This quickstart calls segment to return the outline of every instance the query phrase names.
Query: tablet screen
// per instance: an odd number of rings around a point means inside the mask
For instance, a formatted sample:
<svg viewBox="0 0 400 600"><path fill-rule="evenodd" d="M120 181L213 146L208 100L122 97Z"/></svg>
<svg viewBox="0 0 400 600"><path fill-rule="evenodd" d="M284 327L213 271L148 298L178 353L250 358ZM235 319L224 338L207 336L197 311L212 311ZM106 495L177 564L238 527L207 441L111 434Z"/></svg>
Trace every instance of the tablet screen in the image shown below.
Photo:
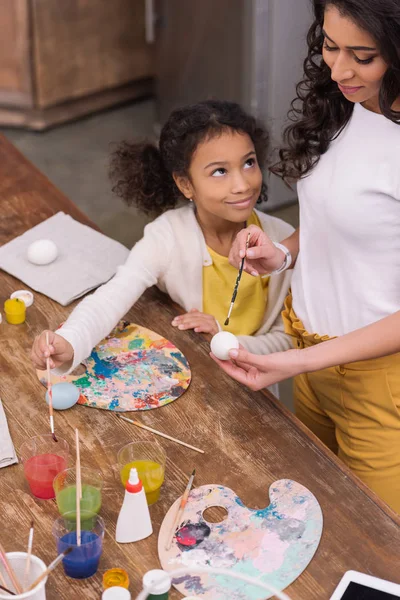
<svg viewBox="0 0 400 600"><path fill-rule="evenodd" d="M383 591L376 590L358 583L351 582L341 598L343 600L398 600L399 597Z"/></svg>

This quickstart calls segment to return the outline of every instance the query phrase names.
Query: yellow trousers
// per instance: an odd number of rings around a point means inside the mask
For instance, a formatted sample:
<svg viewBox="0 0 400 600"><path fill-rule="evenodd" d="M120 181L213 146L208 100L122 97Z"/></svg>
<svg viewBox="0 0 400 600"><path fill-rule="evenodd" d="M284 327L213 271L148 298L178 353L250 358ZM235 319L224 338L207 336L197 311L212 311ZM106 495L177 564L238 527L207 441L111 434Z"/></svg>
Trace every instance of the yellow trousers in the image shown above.
<svg viewBox="0 0 400 600"><path fill-rule="evenodd" d="M396 512L400 514L400 352L383 358L341 365L316 372L299 375L295 379L294 391L296 416L368 486ZM292 299L290 295L286 299L284 310L282 314L286 332L293 336L295 347L302 348L321 343L331 338L307 332L302 323L296 316L292 307Z"/></svg>

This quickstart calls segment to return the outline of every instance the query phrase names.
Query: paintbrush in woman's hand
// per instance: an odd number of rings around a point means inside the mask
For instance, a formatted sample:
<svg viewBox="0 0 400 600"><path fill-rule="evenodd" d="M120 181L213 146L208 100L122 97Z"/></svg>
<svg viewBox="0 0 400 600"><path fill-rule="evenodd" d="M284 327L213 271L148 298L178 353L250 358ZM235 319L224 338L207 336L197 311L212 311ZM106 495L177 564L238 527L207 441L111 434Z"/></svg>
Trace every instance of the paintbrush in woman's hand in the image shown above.
<svg viewBox="0 0 400 600"><path fill-rule="evenodd" d="M229 324L231 314L236 298L240 281L242 276L246 254L245 255L242 259L238 275L236 280L232 297L229 310L228 315L224 323L224 326L230 325ZM246 253L248 248L251 234L250 231L247 236L246 245Z"/></svg>

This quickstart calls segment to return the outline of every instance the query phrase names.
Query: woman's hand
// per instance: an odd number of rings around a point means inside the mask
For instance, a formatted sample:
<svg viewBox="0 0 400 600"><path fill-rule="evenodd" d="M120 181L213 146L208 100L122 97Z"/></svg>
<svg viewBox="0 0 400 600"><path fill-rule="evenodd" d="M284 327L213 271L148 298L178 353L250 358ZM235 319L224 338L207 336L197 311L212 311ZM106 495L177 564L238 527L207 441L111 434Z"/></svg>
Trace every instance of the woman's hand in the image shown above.
<svg viewBox="0 0 400 600"><path fill-rule="evenodd" d="M36 369L42 370L46 370L46 359L50 356L50 367L51 369L59 367L65 363L71 362L73 358L74 352L72 345L61 336L51 331L43 331L40 335L35 338L31 353L31 359ZM48 334L49 340L49 345L47 345L46 334Z"/></svg>
<svg viewBox="0 0 400 600"><path fill-rule="evenodd" d="M217 321L212 315L202 313L196 309L192 309L191 311L185 314L175 317L171 324L181 330L185 330L192 329L196 332L208 333L214 335L219 332Z"/></svg>
<svg viewBox="0 0 400 600"><path fill-rule="evenodd" d="M284 262L285 256L283 252L277 248L266 234L258 226L252 225L247 228L240 231L237 235L234 241L229 254L229 263L239 269L243 257L247 257L244 264L244 270L251 275L256 276L263 274L267 274L280 268ZM248 248L246 253L246 247L247 237L250 232Z"/></svg>
<svg viewBox="0 0 400 600"><path fill-rule="evenodd" d="M211 352L210 355L227 374L252 390L256 391L304 372L301 353L305 351L294 349L267 355L257 355L249 353L247 350L241 348L238 350L231 350L229 354L231 358L230 362L217 359Z"/></svg>

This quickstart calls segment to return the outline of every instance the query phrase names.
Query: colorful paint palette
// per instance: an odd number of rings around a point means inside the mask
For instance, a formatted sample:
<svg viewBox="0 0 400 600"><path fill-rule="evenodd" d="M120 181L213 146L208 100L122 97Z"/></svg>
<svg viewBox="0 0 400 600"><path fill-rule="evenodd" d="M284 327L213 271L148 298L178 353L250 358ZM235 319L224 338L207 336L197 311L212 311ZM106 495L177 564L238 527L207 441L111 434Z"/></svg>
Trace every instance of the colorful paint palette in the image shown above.
<svg viewBox="0 0 400 600"><path fill-rule="evenodd" d="M121 322L111 334L94 348L90 356L83 363L87 371L82 375L69 375L52 378L53 384L61 382L72 382L81 392L78 404L103 409L123 412L153 409L163 406L179 398L187 389L191 380L191 372L188 362L183 354L170 342L153 331L134 324ZM46 385L47 378L45 371L37 371L40 382Z"/></svg>
<svg viewBox="0 0 400 600"><path fill-rule="evenodd" d="M173 584L184 595L194 595L205 600L258 600L266 597L266 592L257 587L223 576L190 574L190 566L212 567L228 569L260 580L282 590L292 583L306 568L316 551L322 534L323 518L320 506L314 495L302 485L291 480L283 479L272 484L270 488L270 505L265 509L253 510L246 507L235 493L228 488L216 485L202 486L191 491L184 515L185 519L178 527L170 550L165 550L166 541L179 507L180 499L176 500L164 519L159 533L158 550L162 568L167 571L187 567L189 574L174 580ZM208 523L203 516L204 511L211 506L222 506L228 513L226 519L218 523Z"/></svg>

